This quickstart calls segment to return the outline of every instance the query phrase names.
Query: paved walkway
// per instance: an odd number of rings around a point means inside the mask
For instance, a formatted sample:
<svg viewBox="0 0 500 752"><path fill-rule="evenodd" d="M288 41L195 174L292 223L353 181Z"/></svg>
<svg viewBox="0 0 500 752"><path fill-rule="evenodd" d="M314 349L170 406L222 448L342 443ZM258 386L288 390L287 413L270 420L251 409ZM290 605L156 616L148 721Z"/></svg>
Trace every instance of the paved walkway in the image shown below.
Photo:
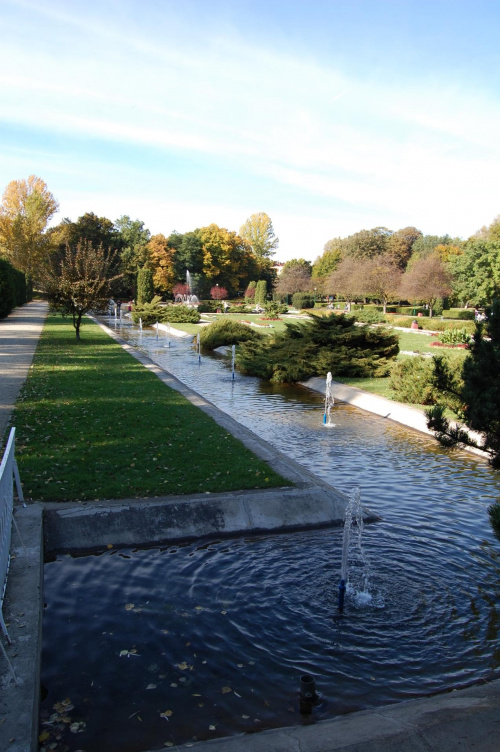
<svg viewBox="0 0 500 752"><path fill-rule="evenodd" d="M33 301L21 307L16 308L6 319L0 319L0 441L3 437L9 422L13 407L30 368L47 313L48 307L47 303L43 301Z"/></svg>
<svg viewBox="0 0 500 752"><path fill-rule="evenodd" d="M292 727L190 745L201 752L332 752L339 750L346 752L460 752L500 752L500 679L489 683L431 697L365 711L310 725ZM0 432L4 432L17 396L30 367L47 311L46 303L35 301L22 308L18 308L6 319L0 321ZM26 739L16 738L0 716L0 747L17 752L36 752L36 727L34 727L31 745ZM22 702L14 714L14 729L19 726L19 715L22 711ZM28 515L37 512L38 504L25 509ZM393 412L397 407L396 403L391 403ZM22 611L29 609L29 604L25 604ZM25 542L30 540L25 532ZM0 667L5 668L0 657Z"/></svg>

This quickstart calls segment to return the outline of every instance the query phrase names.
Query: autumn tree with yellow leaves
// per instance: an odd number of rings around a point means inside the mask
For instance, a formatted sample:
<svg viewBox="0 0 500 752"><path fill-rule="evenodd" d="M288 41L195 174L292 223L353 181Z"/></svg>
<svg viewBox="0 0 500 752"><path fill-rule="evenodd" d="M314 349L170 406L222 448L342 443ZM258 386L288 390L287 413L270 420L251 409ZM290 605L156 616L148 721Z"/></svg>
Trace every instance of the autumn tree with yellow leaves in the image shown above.
<svg viewBox="0 0 500 752"><path fill-rule="evenodd" d="M36 278L42 265L50 250L49 238L45 231L49 221L58 209L58 203L42 179L31 174L27 179L11 181L5 189L0 210L0 251L18 269Z"/></svg>

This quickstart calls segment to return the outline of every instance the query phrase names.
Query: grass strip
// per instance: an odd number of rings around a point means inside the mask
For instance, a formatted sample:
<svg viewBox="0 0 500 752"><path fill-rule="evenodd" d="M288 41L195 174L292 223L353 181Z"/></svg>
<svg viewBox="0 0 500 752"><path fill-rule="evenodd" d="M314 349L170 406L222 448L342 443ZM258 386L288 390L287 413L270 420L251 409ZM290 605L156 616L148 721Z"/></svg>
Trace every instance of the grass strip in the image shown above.
<svg viewBox="0 0 500 752"><path fill-rule="evenodd" d="M290 484L254 455L239 441L178 393L164 384L127 353L93 322L85 322L81 341L77 343L73 327L68 319L50 314L43 330L30 372L15 408L12 424L16 426L16 454L26 497L31 500L58 501L144 497L274 487Z"/></svg>

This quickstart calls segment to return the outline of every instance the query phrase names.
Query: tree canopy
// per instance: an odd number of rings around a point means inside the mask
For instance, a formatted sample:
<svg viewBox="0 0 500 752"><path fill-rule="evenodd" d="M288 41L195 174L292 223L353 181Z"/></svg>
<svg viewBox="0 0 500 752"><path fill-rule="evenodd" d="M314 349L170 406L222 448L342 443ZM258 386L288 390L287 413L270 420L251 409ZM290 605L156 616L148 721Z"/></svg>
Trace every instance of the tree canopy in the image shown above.
<svg viewBox="0 0 500 752"><path fill-rule="evenodd" d="M11 181L7 186L4 192L0 209L0 248L15 267L33 276L37 276L39 267L45 259L50 249L50 244L45 231L49 221L58 209L58 203L42 179L34 175L30 175L28 179Z"/></svg>
<svg viewBox="0 0 500 752"><path fill-rule="evenodd" d="M74 248L67 244L63 258L54 255L45 265L41 283L50 303L55 309L66 315L71 315L76 333L76 339L80 340L80 327L83 316L91 310L107 310L110 296L112 282L120 276L111 271L116 267L116 254L107 252L102 248L94 248L91 243L80 243Z"/></svg>
<svg viewBox="0 0 500 752"><path fill-rule="evenodd" d="M279 244L279 240L275 235L271 219L265 212L260 212L251 215L240 229L239 234L249 245L255 255L260 259L268 259L274 254Z"/></svg>

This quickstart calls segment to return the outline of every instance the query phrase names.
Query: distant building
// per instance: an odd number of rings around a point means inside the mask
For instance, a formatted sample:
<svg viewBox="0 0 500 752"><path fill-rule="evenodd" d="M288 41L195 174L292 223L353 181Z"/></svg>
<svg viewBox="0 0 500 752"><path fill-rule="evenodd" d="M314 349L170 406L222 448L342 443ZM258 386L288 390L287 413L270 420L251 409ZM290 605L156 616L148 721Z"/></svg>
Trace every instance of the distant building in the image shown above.
<svg viewBox="0 0 500 752"><path fill-rule="evenodd" d="M282 271L284 266L285 266L285 262L274 262L272 266L273 269L275 269L278 276L280 275Z"/></svg>

